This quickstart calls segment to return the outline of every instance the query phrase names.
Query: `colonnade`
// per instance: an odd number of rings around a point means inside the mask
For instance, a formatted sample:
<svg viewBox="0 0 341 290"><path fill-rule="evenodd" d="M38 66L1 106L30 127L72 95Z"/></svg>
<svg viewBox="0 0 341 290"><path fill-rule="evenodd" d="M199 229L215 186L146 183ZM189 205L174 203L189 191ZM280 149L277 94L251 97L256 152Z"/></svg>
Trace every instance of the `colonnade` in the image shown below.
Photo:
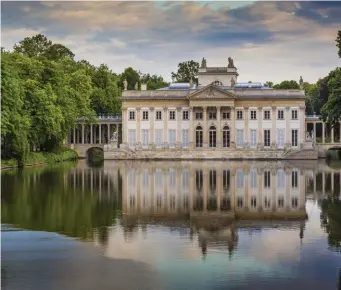
<svg viewBox="0 0 341 290"><path fill-rule="evenodd" d="M312 139L316 141L317 139L317 133L316 135L317 129L317 124L322 124L322 136L321 142L316 142L319 143L326 143L335 144L333 143L340 144L341 142L341 122L339 122L339 128L334 127L336 126L330 128L330 142L326 142L327 128L326 126L327 124L321 120L319 120L319 116L307 116L306 124L306 128L307 128L309 124L313 124L313 131L308 133L313 133ZM336 130L338 130L338 142L335 141Z"/></svg>

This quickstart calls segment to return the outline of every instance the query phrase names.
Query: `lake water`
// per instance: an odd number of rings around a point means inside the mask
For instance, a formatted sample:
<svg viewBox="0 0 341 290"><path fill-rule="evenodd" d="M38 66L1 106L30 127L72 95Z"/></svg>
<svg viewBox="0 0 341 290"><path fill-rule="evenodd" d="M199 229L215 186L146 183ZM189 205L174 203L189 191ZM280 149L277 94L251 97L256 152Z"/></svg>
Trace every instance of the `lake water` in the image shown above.
<svg viewBox="0 0 341 290"><path fill-rule="evenodd" d="M4 289L166 289L321 289L326 290L341 289L341 192L340 181L341 167L338 163L329 165L322 161L271 162L191 161L186 162L168 161L152 162L112 161L90 166L84 160L77 163L65 163L50 167L29 168L19 171L7 171L1 173L2 248L1 282Z"/></svg>

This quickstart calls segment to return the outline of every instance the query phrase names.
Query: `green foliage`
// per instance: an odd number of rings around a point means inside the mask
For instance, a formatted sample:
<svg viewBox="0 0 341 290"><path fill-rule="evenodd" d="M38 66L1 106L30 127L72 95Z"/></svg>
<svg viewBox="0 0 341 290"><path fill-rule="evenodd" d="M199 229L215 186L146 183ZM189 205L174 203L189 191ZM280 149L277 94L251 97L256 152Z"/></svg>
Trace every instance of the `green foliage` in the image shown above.
<svg viewBox="0 0 341 290"><path fill-rule="evenodd" d="M150 90L154 90L169 86L169 84L168 83L164 81L163 77L155 75L146 74L142 74L140 73L141 84L142 83L147 84L147 89Z"/></svg>
<svg viewBox="0 0 341 290"><path fill-rule="evenodd" d="M300 88L298 83L294 80L287 80L283 81L279 84L274 85L273 88L278 89L298 89Z"/></svg>
<svg viewBox="0 0 341 290"><path fill-rule="evenodd" d="M172 72L171 74L173 81L178 82L189 82L192 80L194 81L196 75L197 75L199 67L199 63L192 60L190 61L182 62L178 64L178 69L176 73Z"/></svg>
<svg viewBox="0 0 341 290"><path fill-rule="evenodd" d="M138 85L138 89L140 89L141 85L141 82L139 73L137 71L130 67L126 68L122 74L121 73L119 85L122 90L124 87L123 83L125 79L127 80L128 84L127 90L134 90L136 84Z"/></svg>
<svg viewBox="0 0 341 290"><path fill-rule="evenodd" d="M323 106L321 110L321 112L323 120L333 125L337 123L341 118L341 68L337 68L331 72L328 76L328 80L327 87L328 85L329 96L327 101Z"/></svg>
<svg viewBox="0 0 341 290"><path fill-rule="evenodd" d="M272 81L269 81L265 82L265 85L269 87L269 88L273 88L274 84Z"/></svg>
<svg viewBox="0 0 341 290"><path fill-rule="evenodd" d="M336 41L336 45L338 48L338 55L341 59L341 30L339 30L337 36Z"/></svg>

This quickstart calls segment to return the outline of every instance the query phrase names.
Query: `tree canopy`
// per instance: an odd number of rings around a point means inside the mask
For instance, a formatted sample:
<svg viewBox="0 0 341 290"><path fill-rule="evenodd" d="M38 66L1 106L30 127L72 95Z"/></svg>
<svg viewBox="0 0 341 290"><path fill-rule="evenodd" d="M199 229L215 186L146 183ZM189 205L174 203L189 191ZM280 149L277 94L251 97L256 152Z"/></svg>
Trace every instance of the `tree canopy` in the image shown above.
<svg viewBox="0 0 341 290"><path fill-rule="evenodd" d="M172 71L171 76L174 82L187 82L194 81L199 69L199 63L195 61L192 60L190 61L181 62L178 64L178 68L177 72L173 72Z"/></svg>
<svg viewBox="0 0 341 290"><path fill-rule="evenodd" d="M336 41L336 45L338 49L338 55L341 59L341 30L339 30L337 36Z"/></svg>

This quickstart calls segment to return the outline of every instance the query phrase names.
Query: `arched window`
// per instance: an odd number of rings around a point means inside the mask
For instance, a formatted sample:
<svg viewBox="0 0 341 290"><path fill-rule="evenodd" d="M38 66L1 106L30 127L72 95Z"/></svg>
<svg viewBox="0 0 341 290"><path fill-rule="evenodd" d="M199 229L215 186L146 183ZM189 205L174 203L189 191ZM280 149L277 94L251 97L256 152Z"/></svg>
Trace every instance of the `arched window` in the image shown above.
<svg viewBox="0 0 341 290"><path fill-rule="evenodd" d="M216 128L213 126L212 125L209 129L209 147L213 148L216 147Z"/></svg>
<svg viewBox="0 0 341 290"><path fill-rule="evenodd" d="M230 147L230 128L227 126L226 125L223 129L223 147L227 148Z"/></svg>
<svg viewBox="0 0 341 290"><path fill-rule="evenodd" d="M197 126L196 131L196 147L203 147L203 131L201 126Z"/></svg>

